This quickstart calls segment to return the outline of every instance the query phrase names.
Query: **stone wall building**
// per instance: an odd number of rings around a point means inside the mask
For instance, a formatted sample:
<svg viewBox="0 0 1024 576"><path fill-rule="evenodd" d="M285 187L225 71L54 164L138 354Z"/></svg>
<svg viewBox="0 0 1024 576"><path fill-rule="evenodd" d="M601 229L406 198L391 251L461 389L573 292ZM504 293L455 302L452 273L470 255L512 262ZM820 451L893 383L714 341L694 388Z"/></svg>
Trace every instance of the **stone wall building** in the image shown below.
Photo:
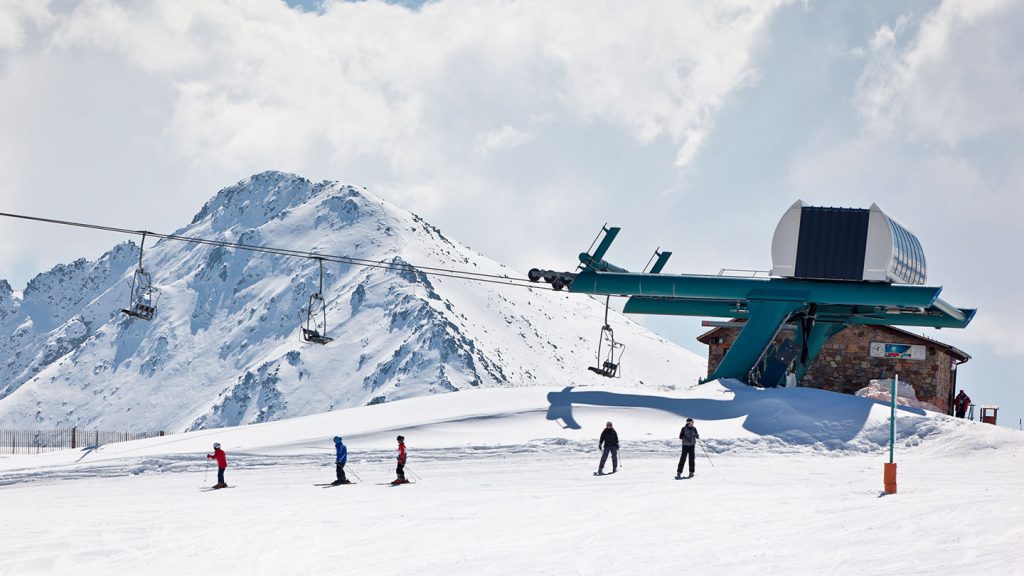
<svg viewBox="0 0 1024 576"><path fill-rule="evenodd" d="M799 386L810 387L851 394L864 387L873 379L898 377L913 386L918 399L935 405L948 414L952 414L952 400L956 392L956 374L958 365L968 361L970 356L955 347L890 326L851 325L830 338L815 358ZM713 373L740 332L739 327L717 327L698 337L698 341L708 346L708 374ZM781 330L775 341L780 344L785 338L796 339L793 331Z"/></svg>

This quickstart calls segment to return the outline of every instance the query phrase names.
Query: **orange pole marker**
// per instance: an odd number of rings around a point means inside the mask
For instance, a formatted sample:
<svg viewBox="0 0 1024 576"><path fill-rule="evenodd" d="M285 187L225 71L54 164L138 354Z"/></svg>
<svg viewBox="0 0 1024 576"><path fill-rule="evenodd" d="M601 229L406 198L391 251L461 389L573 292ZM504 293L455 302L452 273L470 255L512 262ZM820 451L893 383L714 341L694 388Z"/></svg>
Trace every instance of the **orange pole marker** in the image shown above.
<svg viewBox="0 0 1024 576"><path fill-rule="evenodd" d="M884 463L884 486L886 494L895 494L897 491L897 463Z"/></svg>

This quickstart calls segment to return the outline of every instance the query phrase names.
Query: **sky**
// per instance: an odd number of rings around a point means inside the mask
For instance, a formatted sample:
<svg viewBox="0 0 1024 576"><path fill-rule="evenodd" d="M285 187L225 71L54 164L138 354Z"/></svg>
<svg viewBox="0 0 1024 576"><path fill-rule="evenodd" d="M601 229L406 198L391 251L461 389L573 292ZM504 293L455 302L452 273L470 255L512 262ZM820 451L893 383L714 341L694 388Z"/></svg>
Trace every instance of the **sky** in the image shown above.
<svg viewBox="0 0 1024 576"><path fill-rule="evenodd" d="M969 329L924 333L972 354L958 381L977 403L1001 404L1000 423L1016 427L1024 411L1022 311L1013 294L1024 278L1016 251L1024 239L1024 161L1024 36L1024 4L1007 0L831 2L800 1L649 2L454 0L427 2L282 2L278 0L0 1L0 211L164 232L183 227L217 190L262 170L275 169L367 187L490 257L525 271L534 267L570 270L603 223L623 227L608 260L629 269L641 269L656 247L675 252L665 272L714 274L723 268L769 270L771 236L781 215L798 198L812 205L866 208L875 202L919 237L928 260L928 284L944 286L943 299L957 306L980 309ZM95 258L125 237L4 220L0 227L0 273L17 291L38 272L82 256ZM698 318L641 318L649 327L697 352Z"/></svg>

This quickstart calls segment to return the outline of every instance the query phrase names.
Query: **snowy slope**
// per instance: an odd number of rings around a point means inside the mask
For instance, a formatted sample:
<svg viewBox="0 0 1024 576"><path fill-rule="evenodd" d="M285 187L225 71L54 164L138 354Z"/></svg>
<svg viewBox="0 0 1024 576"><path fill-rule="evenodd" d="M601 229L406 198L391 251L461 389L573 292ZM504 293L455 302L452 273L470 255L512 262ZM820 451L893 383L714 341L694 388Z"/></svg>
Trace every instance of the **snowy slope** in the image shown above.
<svg viewBox="0 0 1024 576"><path fill-rule="evenodd" d="M430 394L483 387L582 385L602 379L585 370L594 363L603 307L592 298L533 289L513 288L424 274L328 263L324 268L329 332L336 340L324 347L299 342L300 314L318 285L318 265L312 260L164 240L146 248L143 264L161 290L156 320L147 323L118 313L127 304L129 283L138 255L135 244L121 244L95 262L80 260L36 276L21 293L0 281L0 335L0 402L0 419L7 428L49 428L75 425L112 430L183 430L256 423ZM314 183L294 175L266 171L219 192L178 235L354 257L524 277L450 239L417 216L390 205L363 190L330 182ZM653 389L691 386L705 371L705 360L668 342L620 315L613 315L617 338L630 345L620 385Z"/></svg>
<svg viewBox="0 0 1024 576"><path fill-rule="evenodd" d="M812 389L753 390L732 381L661 393L633 388L493 388L419 398L237 428L202 431L76 451L0 457L0 500L6 537L0 540L0 574L197 573L214 561L222 574L671 574L1024 574L1024 505L1019 488L1024 479L1024 434L905 407L898 412L896 453L899 493L882 497L882 464L887 458L888 408L871 400ZM695 479L675 481L679 429L685 415L695 417L709 456L700 452ZM610 418L622 438L621 470L613 476L595 477L597 436ZM312 486L333 479L331 435L343 434L350 450L349 470L361 483L329 489ZM204 455L216 440L228 450L230 490L204 494L198 488L213 481ZM405 434L416 484L397 487L377 485L393 478L394 434Z"/></svg>

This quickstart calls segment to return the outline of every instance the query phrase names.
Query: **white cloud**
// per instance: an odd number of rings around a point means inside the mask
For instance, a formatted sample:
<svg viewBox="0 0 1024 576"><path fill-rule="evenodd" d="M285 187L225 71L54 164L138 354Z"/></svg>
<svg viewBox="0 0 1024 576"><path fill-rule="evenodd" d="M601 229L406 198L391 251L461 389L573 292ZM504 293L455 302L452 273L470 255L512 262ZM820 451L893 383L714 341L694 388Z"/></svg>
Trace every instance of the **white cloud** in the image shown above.
<svg viewBox="0 0 1024 576"><path fill-rule="evenodd" d="M0 173L7 185L0 193L4 205L33 215L65 210L60 216L167 231L182 225L216 189L258 171L275 168L372 187L494 257L522 266L522 252L491 231L512 224L527 235L540 228L550 246L578 241L564 214L550 212L552 206L567 207L588 232L616 205L616 216L647 221L643 206L615 202L621 190L670 189L678 167L692 166L726 101L754 81L753 54L773 14L786 0L716 2L657 0L651 2L506 0L439 0L413 10L381 1L325 3L315 14L294 10L277 0L156 0L152 2L93 0L51 6L52 14L20 8L24 3L1 0L0 22L16 22L18 33L3 36L18 46L0 69ZM12 240L11 253L31 254L35 264L97 251L110 244L110 238L65 244L44 232ZM112 223L110 205L121 207Z"/></svg>
<svg viewBox="0 0 1024 576"><path fill-rule="evenodd" d="M7 49L16 49L22 47L33 28L43 27L52 22L53 18L49 10L49 0L28 1L20 0L0 0L0 50Z"/></svg>
<svg viewBox="0 0 1024 576"><path fill-rule="evenodd" d="M499 129L494 130L484 135L480 147L482 154L488 154L512 149L527 143L532 138L529 134L508 125L504 125Z"/></svg>
<svg viewBox="0 0 1024 576"><path fill-rule="evenodd" d="M965 141L1001 132L1016 132L1024 129L1024 61L1019 57L1024 47L1019 34L1024 24L1024 4L1011 0L947 0L922 19L917 27L911 26L908 17L901 18L894 27L881 26L869 44L870 62L860 82L858 100L862 112L875 129L902 133L904 137L953 146Z"/></svg>
<svg viewBox="0 0 1024 576"><path fill-rule="evenodd" d="M396 166L417 167L434 159L436 133L442 130L465 136L478 140L498 119L537 117L544 113L624 125L642 142L665 136L678 145L680 166L690 163L725 97L751 79L750 49L778 2L682 3L552 2L452 1L429 3L417 11L378 2L328 2L321 14L301 13L276 2L218 2L171 0L133 4L94 0L65 15L55 35L56 45L69 51L85 47L113 53L151 74L162 76L179 96L170 130L188 155L219 158L302 156L313 142L331 145L335 154L368 153L391 155ZM275 136L274 154L256 141L256 133Z"/></svg>

